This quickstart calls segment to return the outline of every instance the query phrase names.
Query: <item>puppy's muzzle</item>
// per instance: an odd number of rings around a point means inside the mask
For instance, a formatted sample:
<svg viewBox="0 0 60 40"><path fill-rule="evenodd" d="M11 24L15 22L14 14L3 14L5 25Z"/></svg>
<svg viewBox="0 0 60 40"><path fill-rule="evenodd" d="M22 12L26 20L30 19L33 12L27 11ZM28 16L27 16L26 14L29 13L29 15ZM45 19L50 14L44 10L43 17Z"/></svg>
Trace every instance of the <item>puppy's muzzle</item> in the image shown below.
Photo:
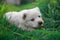
<svg viewBox="0 0 60 40"><path fill-rule="evenodd" d="M42 22L38 22L38 27L39 29L43 28L44 24L43 26L44 23Z"/></svg>
<svg viewBox="0 0 60 40"><path fill-rule="evenodd" d="M38 22L38 26L39 25L43 24L43 22Z"/></svg>
<svg viewBox="0 0 60 40"><path fill-rule="evenodd" d="M41 22L38 22L38 27L34 27L34 29L42 29L44 25L43 24L45 23Z"/></svg>

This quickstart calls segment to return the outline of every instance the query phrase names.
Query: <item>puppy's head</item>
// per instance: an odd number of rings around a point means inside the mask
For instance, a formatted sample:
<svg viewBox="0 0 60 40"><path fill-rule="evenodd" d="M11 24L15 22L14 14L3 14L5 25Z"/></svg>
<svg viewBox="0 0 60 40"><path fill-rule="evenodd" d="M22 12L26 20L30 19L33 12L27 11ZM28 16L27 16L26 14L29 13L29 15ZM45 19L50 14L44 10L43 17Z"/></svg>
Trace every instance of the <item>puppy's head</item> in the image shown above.
<svg viewBox="0 0 60 40"><path fill-rule="evenodd" d="M41 13L38 7L34 7L36 8L30 9L26 12L28 13L24 13L23 18L24 22L25 20L25 25L29 28L39 29L42 28L44 21L43 21Z"/></svg>

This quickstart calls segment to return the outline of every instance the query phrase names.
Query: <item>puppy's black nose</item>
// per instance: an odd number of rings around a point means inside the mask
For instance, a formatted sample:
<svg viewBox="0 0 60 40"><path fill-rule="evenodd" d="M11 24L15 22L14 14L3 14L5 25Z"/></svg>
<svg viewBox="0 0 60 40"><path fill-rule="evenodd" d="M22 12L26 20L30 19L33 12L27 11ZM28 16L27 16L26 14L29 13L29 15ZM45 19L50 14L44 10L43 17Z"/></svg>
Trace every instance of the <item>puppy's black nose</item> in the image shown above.
<svg viewBox="0 0 60 40"><path fill-rule="evenodd" d="M43 24L41 23L43 22L38 22L39 25Z"/></svg>

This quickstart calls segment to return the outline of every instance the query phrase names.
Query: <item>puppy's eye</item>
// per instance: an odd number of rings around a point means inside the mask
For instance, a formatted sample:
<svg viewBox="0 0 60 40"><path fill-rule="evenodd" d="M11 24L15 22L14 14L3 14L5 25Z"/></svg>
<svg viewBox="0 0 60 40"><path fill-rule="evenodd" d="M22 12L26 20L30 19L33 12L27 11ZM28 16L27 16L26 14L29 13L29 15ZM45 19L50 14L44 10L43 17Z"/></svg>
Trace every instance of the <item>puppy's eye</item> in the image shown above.
<svg viewBox="0 0 60 40"><path fill-rule="evenodd" d="M37 16L40 17L40 16L41 15Z"/></svg>
<svg viewBox="0 0 60 40"><path fill-rule="evenodd" d="M33 21L34 21L34 17L33 19L30 20Z"/></svg>

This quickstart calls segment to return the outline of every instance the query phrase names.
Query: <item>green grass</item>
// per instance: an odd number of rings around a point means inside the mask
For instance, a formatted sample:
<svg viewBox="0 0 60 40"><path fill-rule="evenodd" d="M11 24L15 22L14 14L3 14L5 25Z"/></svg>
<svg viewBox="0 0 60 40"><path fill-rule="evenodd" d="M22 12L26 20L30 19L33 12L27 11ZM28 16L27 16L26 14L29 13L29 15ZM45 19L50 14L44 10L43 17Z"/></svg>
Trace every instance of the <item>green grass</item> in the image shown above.
<svg viewBox="0 0 60 40"><path fill-rule="evenodd" d="M45 0L35 0L37 1L33 3L29 3L24 5L17 6L13 5L6 5L5 3L0 5L0 40L60 40L60 22L56 22L57 21L55 20L60 20L60 16L59 12L60 14L60 9L58 9L59 7L58 8L59 4L57 0L49 0L51 1ZM45 28L47 29L45 30L36 30L31 32L25 31L27 30L24 31L18 28L14 25L12 25L4 18L3 17L6 12L13 11L19 11L24 9L28 9L36 7L37 5L40 9L43 16L44 22L45 22L44 27ZM54 22L52 21L56 21Z"/></svg>

